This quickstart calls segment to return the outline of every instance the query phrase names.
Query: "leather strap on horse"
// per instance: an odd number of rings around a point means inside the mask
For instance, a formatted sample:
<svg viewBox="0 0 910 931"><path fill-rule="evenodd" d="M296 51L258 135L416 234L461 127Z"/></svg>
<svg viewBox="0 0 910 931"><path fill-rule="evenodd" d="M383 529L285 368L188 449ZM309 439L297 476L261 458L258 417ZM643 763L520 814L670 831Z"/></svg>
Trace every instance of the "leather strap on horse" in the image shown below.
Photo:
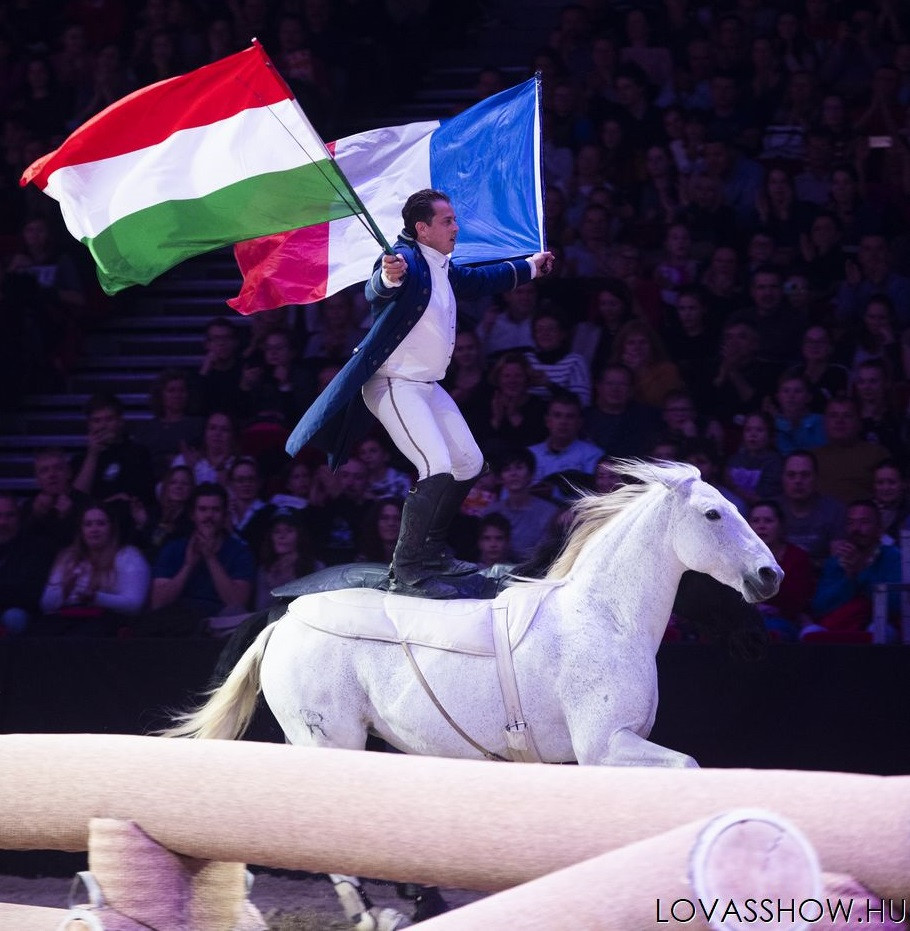
<svg viewBox="0 0 910 931"><path fill-rule="evenodd" d="M507 610L506 605L494 605L492 611L492 631L498 675L507 717L506 735L513 761L522 762L543 762L531 732L530 726L524 719L515 673L511 645L509 637Z"/></svg>
<svg viewBox="0 0 910 931"><path fill-rule="evenodd" d="M409 644L404 641L400 641L401 644L414 672L430 699L451 727L467 742L489 760L508 762L509 760L485 748L466 733L449 714L436 696L431 687L423 675L414 657Z"/></svg>

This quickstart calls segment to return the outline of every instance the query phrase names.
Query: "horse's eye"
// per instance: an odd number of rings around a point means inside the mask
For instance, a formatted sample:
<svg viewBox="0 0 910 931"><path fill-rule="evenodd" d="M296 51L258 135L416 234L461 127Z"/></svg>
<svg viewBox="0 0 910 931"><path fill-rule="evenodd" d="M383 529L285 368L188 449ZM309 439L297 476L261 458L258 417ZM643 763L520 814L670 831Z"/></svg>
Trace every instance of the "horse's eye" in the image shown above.
<svg viewBox="0 0 910 931"><path fill-rule="evenodd" d="M721 519L721 515L718 511L714 509L709 509L705 514L706 518L711 521L716 521Z"/></svg>

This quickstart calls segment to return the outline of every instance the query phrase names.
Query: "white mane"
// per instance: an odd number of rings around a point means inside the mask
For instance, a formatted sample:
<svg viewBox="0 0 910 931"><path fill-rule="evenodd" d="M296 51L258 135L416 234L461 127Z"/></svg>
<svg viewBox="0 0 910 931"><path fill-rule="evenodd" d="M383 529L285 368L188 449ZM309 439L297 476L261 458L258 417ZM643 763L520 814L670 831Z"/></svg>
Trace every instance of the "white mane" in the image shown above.
<svg viewBox="0 0 910 931"><path fill-rule="evenodd" d="M572 506L573 515L567 540L561 552L546 574L545 581L565 578L571 571L579 555L593 534L621 515L640 505L657 490L672 489L687 481L700 480L700 471L691 464L661 460L649 461L629 459L618 459L613 462L614 471L631 479L607 494L583 493Z"/></svg>

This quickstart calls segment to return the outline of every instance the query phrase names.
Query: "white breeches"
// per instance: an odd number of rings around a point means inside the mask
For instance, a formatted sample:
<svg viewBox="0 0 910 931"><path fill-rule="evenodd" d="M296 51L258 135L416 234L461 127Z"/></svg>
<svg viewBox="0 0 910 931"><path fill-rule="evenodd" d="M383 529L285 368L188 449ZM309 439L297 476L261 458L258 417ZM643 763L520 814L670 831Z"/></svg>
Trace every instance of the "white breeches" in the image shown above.
<svg viewBox="0 0 910 931"><path fill-rule="evenodd" d="M398 449L416 468L419 480L441 473L451 473L456 480L471 479L479 473L483 465L483 456L456 404L438 382L427 383L376 375L368 380L361 390L367 407L381 423Z"/></svg>

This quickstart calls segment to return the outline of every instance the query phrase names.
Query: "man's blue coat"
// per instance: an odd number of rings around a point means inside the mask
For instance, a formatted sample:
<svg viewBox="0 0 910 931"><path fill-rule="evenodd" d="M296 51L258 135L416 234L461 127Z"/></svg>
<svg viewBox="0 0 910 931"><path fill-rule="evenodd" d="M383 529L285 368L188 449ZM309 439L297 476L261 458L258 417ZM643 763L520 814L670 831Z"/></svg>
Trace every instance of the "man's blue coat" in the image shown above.
<svg viewBox="0 0 910 931"><path fill-rule="evenodd" d="M347 459L355 443L368 432L373 420L362 399L361 389L418 321L426 306L431 293L431 279L429 267L414 239L402 231L392 250L403 256L408 268L403 284L396 288L385 288L380 277L381 256L376 262L372 276L366 285L366 295L373 313L374 323L348 361L303 416L287 441L286 450L292 456L306 443L328 452L330 466L336 468ZM531 264L525 259L472 268L449 264L448 276L456 298L470 300L515 288L531 280Z"/></svg>

